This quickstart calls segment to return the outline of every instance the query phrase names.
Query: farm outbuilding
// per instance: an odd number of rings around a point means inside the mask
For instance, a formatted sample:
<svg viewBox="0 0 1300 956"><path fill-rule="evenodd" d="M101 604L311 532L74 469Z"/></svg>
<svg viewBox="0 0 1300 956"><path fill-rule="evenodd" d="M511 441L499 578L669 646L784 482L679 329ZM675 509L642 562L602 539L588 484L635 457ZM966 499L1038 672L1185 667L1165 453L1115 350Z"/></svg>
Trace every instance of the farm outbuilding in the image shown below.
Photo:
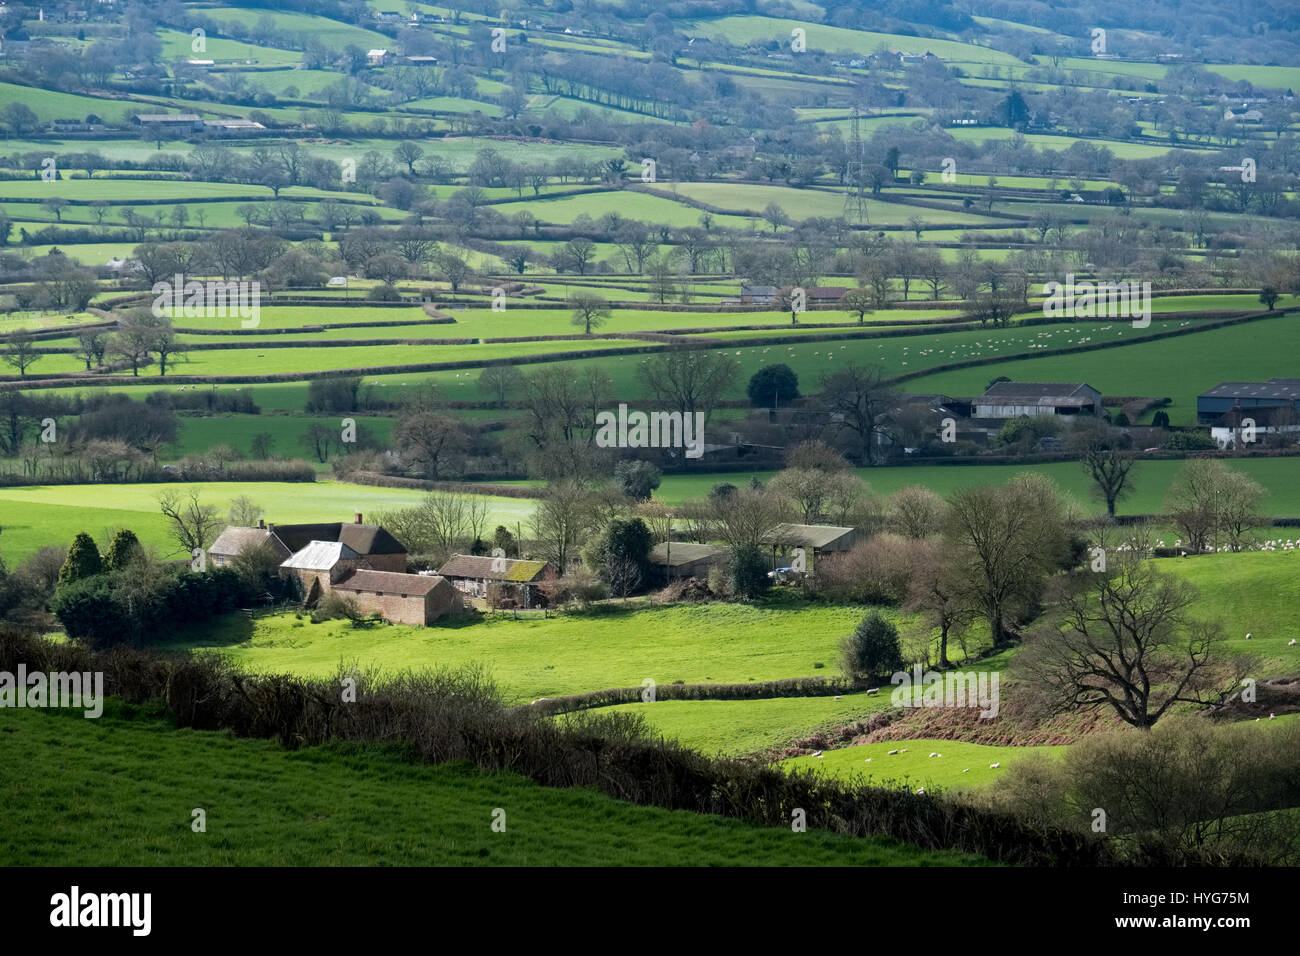
<svg viewBox="0 0 1300 956"><path fill-rule="evenodd" d="M1300 396L1300 378L1273 378L1261 383L1224 382L1200 394L1197 399L1197 419L1199 424L1212 424L1222 415L1239 408L1247 412L1251 409L1280 408L1296 409Z"/></svg>
<svg viewBox="0 0 1300 956"><path fill-rule="evenodd" d="M796 548L804 549L806 557L814 559L822 554L846 552L852 549L860 539L861 535L857 528L838 526L782 523L775 526L762 537L762 542L771 546L772 568L778 567L777 559L778 553L789 554Z"/></svg>
<svg viewBox="0 0 1300 956"><path fill-rule="evenodd" d="M555 572L554 565L547 561L515 559L456 554L437 572L463 594L476 599L488 599L490 588L498 587L501 600L515 602L519 607L527 609L545 603L540 586L543 580Z"/></svg>
<svg viewBox="0 0 1300 956"><path fill-rule="evenodd" d="M1014 418L1022 416L1091 414L1100 417L1103 413L1101 392L1084 383L1050 383L998 382L988 388L984 394L972 400L972 418Z"/></svg>
<svg viewBox="0 0 1300 956"><path fill-rule="evenodd" d="M377 613L387 621L422 626L427 625L446 615L460 611L463 607L460 592L444 578L436 575L408 574L358 569L346 574L331 585L331 589L352 598L363 613Z"/></svg>
<svg viewBox="0 0 1300 956"><path fill-rule="evenodd" d="M705 577L711 568L724 561L726 551L722 548L704 544L684 542L664 542L654 546L649 553L649 561L661 569L667 578Z"/></svg>

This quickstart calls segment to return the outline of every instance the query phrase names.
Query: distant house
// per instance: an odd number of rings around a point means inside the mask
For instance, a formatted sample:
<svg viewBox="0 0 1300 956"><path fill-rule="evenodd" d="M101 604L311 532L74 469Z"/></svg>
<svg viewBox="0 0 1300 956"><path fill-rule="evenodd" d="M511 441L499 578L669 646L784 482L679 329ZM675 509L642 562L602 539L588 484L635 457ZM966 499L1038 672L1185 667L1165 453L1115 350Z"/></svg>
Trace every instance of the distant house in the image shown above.
<svg viewBox="0 0 1300 956"><path fill-rule="evenodd" d="M741 302L747 304L768 304L774 302L779 291L777 286L759 286L741 285Z"/></svg>
<svg viewBox="0 0 1300 956"><path fill-rule="evenodd" d="M847 287L832 286L828 287L815 286L805 289L808 303L831 303L839 301L848 291Z"/></svg>
<svg viewBox="0 0 1300 956"><path fill-rule="evenodd" d="M203 119L196 114L182 113L180 114L135 114L131 120L132 125L153 130L158 129L173 132L197 132L203 130Z"/></svg>
<svg viewBox="0 0 1300 956"><path fill-rule="evenodd" d="M972 400L972 418L1011 418L1043 414L1064 415L1090 414L1099 416L1103 414L1100 392L1085 383L1039 383L999 382L989 387L984 394Z"/></svg>
<svg viewBox="0 0 1300 956"><path fill-rule="evenodd" d="M1210 436L1221 449L1227 450L1260 445L1265 436L1292 436L1292 441L1300 440L1300 411L1288 406L1248 408L1236 407L1220 416L1211 423Z"/></svg>
<svg viewBox="0 0 1300 956"><path fill-rule="evenodd" d="M427 55L416 55L414 56L404 56L399 62L406 65L421 66L429 67L438 65L438 57Z"/></svg>
<svg viewBox="0 0 1300 956"><path fill-rule="evenodd" d="M1234 110L1229 108L1224 111L1223 117L1224 121L1235 122L1259 122L1263 120L1263 115L1261 111L1257 109L1248 109Z"/></svg>
<svg viewBox="0 0 1300 956"><path fill-rule="evenodd" d="M556 568L548 561L501 558L456 554L437 572L463 594L478 599L487 599L490 587L500 587L500 596L505 600L513 601L524 609L545 604L540 585Z"/></svg>
<svg viewBox="0 0 1300 956"><path fill-rule="evenodd" d="M406 572L407 549L382 526L363 523L361 514L357 512L352 523L343 522L308 524L277 524L260 521L257 527L227 527L209 549L209 559L219 566L225 565L235 556L247 548L265 543L286 559L315 542L343 543L364 560L364 567L374 570Z"/></svg>
<svg viewBox="0 0 1300 956"><path fill-rule="evenodd" d="M265 545L282 561L290 557L292 552L275 533L263 524L259 527L226 527L208 549L208 558L215 566L222 567L227 565L242 552Z"/></svg>
<svg viewBox="0 0 1300 956"><path fill-rule="evenodd" d="M1252 409L1281 408L1298 409L1300 400L1300 378L1272 378L1266 382L1256 383L1226 382L1220 384L1197 396L1197 419L1199 424L1212 424L1224 414L1239 408L1248 413Z"/></svg>
<svg viewBox="0 0 1300 956"><path fill-rule="evenodd" d="M367 52L367 63L372 66L381 66L386 65L392 61L392 54L386 49L372 49Z"/></svg>
<svg viewBox="0 0 1300 956"><path fill-rule="evenodd" d="M703 577L707 575L710 569L723 561L726 553L723 548L704 544L681 542L663 542L653 547L649 554L650 562L661 569L667 578Z"/></svg>
<svg viewBox="0 0 1300 956"><path fill-rule="evenodd" d="M464 608L460 592L443 577L433 575L409 574L358 569L348 572L332 584L332 590L352 598L363 613L377 613L386 620L397 623L425 626L448 614L458 612Z"/></svg>

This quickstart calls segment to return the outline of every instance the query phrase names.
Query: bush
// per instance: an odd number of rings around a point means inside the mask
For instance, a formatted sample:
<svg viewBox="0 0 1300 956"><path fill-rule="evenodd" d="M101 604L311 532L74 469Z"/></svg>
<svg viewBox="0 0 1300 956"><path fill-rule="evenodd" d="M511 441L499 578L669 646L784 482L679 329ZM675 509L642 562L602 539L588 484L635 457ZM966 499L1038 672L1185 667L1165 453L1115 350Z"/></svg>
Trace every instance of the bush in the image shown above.
<svg viewBox="0 0 1300 956"><path fill-rule="evenodd" d="M335 591L327 591L319 601L311 616L312 623L318 623L332 619L344 619L349 621L354 627L359 625L364 617L356 600L350 596L341 594Z"/></svg>
<svg viewBox="0 0 1300 956"><path fill-rule="evenodd" d="M654 490L660 486L663 472L652 463L636 459L624 459L616 463L613 472L615 483L624 494L638 501L648 500Z"/></svg>
<svg viewBox="0 0 1300 956"><path fill-rule="evenodd" d="M853 633L845 638L841 646L841 666L845 673L856 679L863 679L897 671L903 664L899 643L899 634L894 624L876 611L863 618Z"/></svg>
<svg viewBox="0 0 1300 956"><path fill-rule="evenodd" d="M76 536L68 552L67 557L59 573L59 585L64 585L87 579L102 572L103 568L101 558L93 538L84 532L80 532Z"/></svg>
<svg viewBox="0 0 1300 956"><path fill-rule="evenodd" d="M1192 451L1203 450L1214 450L1219 447L1207 431L1179 431L1171 434L1164 444L1164 448L1168 450Z"/></svg>
<svg viewBox="0 0 1300 956"><path fill-rule="evenodd" d="M818 589L827 596L834 599L859 603L896 605L905 598L911 578L913 558L922 542L891 533L877 535L857 545L847 553L823 556L818 562L815 571Z"/></svg>
<svg viewBox="0 0 1300 956"><path fill-rule="evenodd" d="M730 590L733 597L744 599L757 598L767 591L770 585L770 580L767 576L768 564L761 550L754 546L744 546L734 550L728 565Z"/></svg>

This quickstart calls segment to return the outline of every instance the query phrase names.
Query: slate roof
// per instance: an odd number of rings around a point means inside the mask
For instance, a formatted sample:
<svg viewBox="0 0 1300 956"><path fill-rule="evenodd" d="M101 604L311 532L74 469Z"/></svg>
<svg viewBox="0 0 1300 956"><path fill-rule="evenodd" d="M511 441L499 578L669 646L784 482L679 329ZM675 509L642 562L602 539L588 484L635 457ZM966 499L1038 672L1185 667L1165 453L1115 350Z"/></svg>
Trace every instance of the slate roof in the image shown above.
<svg viewBox="0 0 1300 956"><path fill-rule="evenodd" d="M332 586L333 589L376 592L404 596L423 596L443 585L452 586L443 577L435 576L359 569L350 572Z"/></svg>
<svg viewBox="0 0 1300 956"><path fill-rule="evenodd" d="M500 558L466 555L453 555L449 561L440 569L439 574L444 577L483 580L493 580L517 583L535 583L548 568L549 562L544 561ZM495 565L499 570L494 570L494 562L503 562Z"/></svg>
<svg viewBox="0 0 1300 956"><path fill-rule="evenodd" d="M668 567L677 567L718 556L724 552L722 548L704 544L681 542L673 542L670 549L665 543L656 544L649 553L649 560L656 565Z"/></svg>
<svg viewBox="0 0 1300 956"><path fill-rule="evenodd" d="M765 534L762 539L764 543L819 548L823 548L837 541L846 535L852 535L856 529L849 527L780 523Z"/></svg>
<svg viewBox="0 0 1300 956"><path fill-rule="evenodd" d="M249 548L267 544L283 559L289 557L292 553L288 547L268 529L249 527L226 527L208 549L210 554L225 556L234 556Z"/></svg>
<svg viewBox="0 0 1300 956"><path fill-rule="evenodd" d="M361 555L384 554L407 554L407 549L385 529L378 525L335 522L335 523L275 525L274 532L291 551L298 551L313 541L341 541Z"/></svg>
<svg viewBox="0 0 1300 956"><path fill-rule="evenodd" d="M1201 394L1201 398L1254 398L1275 399L1281 401L1289 401L1300 399L1300 379L1288 378L1274 378L1264 383L1248 383L1232 382L1222 383Z"/></svg>
<svg viewBox="0 0 1300 956"><path fill-rule="evenodd" d="M1033 405L1092 404L1100 393L1085 383L1043 383L1021 382L1000 382L991 386L976 401L981 404L1016 404Z"/></svg>

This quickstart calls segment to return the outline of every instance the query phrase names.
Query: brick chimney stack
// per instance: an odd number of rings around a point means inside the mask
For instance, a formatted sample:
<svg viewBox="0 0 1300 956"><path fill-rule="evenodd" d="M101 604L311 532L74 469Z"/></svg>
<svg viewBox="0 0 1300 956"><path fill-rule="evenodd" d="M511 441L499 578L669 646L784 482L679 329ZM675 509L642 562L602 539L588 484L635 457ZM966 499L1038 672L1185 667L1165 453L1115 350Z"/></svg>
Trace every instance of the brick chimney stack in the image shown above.
<svg viewBox="0 0 1300 956"><path fill-rule="evenodd" d="M355 513L354 524L362 524L362 519L363 517L361 512Z"/></svg>

